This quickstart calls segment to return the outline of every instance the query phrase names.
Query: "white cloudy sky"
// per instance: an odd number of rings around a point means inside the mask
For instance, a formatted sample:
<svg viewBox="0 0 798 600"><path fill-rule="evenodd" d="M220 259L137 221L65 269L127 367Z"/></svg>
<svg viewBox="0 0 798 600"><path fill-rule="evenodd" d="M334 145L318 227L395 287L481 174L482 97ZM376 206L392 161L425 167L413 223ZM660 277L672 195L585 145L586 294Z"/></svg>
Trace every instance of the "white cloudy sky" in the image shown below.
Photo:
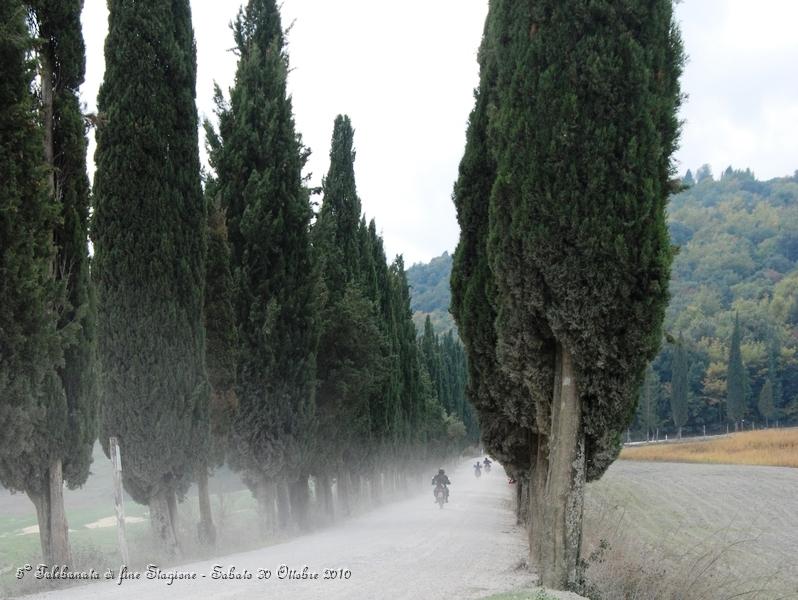
<svg viewBox="0 0 798 600"><path fill-rule="evenodd" d="M465 141L465 127L478 77L476 54L487 9L487 0L406 0L400 3L371 0L283 0L283 26L294 23L288 42L292 71L289 81L298 129L313 152L308 168L317 184L326 170L333 119L339 113L349 113L356 130L358 190L368 217L374 217L382 230L389 255L403 253L407 264L427 260L455 247L459 233L450 194ZM793 32L798 19L798 3L793 0L683 0L676 8L689 58L682 87L689 96L683 111L685 123L678 158L681 172L708 162L716 174L727 166L750 167L761 180L791 174L798 168L798 37ZM191 0L198 53L197 97L200 116L212 116L211 94L214 80L226 90L234 82L235 60L228 23L234 18L240 4L237 0ZM87 50L87 78L81 92L88 107L93 108L104 70L103 44L107 26L106 0L85 0L83 19Z"/></svg>

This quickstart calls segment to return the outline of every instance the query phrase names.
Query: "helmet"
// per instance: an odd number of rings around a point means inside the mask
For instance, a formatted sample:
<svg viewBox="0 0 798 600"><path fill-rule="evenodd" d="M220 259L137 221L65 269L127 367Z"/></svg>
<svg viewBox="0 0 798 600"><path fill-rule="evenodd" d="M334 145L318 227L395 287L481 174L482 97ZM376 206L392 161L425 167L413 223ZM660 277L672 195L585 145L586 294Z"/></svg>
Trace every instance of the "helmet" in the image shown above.
<svg viewBox="0 0 798 600"><path fill-rule="evenodd" d="M439 475L443 475L444 473L444 469L439 469L438 473Z"/></svg>

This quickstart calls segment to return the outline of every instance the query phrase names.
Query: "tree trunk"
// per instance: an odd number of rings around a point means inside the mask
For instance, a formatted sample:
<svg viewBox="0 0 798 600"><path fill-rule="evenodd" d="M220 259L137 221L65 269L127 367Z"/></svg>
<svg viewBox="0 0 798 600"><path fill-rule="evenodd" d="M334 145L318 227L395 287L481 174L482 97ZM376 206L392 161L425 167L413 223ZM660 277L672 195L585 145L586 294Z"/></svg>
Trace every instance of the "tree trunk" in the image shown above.
<svg viewBox="0 0 798 600"><path fill-rule="evenodd" d="M350 483L348 479L348 472L344 469L339 472L337 479L337 487L338 497L340 501L339 508L342 515L346 517L351 516L351 494Z"/></svg>
<svg viewBox="0 0 798 600"><path fill-rule="evenodd" d="M275 533L276 524L275 503L275 488L274 484L262 479L258 481L256 488L255 495L258 505L260 537L265 539L271 536Z"/></svg>
<svg viewBox="0 0 798 600"><path fill-rule="evenodd" d="M682 428L680 425L678 428L678 439L681 440L682 438Z"/></svg>
<svg viewBox="0 0 798 600"><path fill-rule="evenodd" d="M539 575L541 584L546 587L562 590L573 588L578 584L578 573L581 542L585 473L585 449L582 417L581 402L576 385L575 373L570 352L558 344L555 371L559 373L552 405L550 436L548 438L548 471L545 484L543 519L537 528L540 533Z"/></svg>
<svg viewBox="0 0 798 600"><path fill-rule="evenodd" d="M41 495L28 492L28 496L33 503L36 510L40 541L42 553L42 562L50 567L53 566L50 539L50 530L49 526L50 520L50 510L49 479L45 479L43 491Z"/></svg>
<svg viewBox="0 0 798 600"><path fill-rule="evenodd" d="M301 531L307 531L309 527L308 511L309 499L308 476L303 474L298 480L291 485L290 490L290 504L293 516L296 523Z"/></svg>
<svg viewBox="0 0 798 600"><path fill-rule="evenodd" d="M49 528L51 559L51 565L71 566L72 560L68 537L68 525L64 507L62 462L60 458L51 461L49 468L49 493L50 497L49 508Z"/></svg>
<svg viewBox="0 0 798 600"><path fill-rule="evenodd" d="M208 477L208 470L207 466L204 462L198 469L197 477L198 497L200 520L198 526L198 534L199 542L205 546L214 547L216 540L216 530L213 522L209 492Z"/></svg>
<svg viewBox="0 0 798 600"><path fill-rule="evenodd" d="M516 481L517 488L516 492L517 496L517 525L529 525L530 491L531 479L528 473L526 476L517 476Z"/></svg>
<svg viewBox="0 0 798 600"><path fill-rule="evenodd" d="M278 527L281 532L286 532L289 528L291 516L291 505L289 488L287 482L283 481L277 482L277 509Z"/></svg>
<svg viewBox="0 0 798 600"><path fill-rule="evenodd" d="M331 478L327 475L320 475L317 480L319 503L320 503L323 513L331 523L335 521L335 509L332 491Z"/></svg>
<svg viewBox="0 0 798 600"><path fill-rule="evenodd" d="M172 522L172 513L170 510L170 492L166 490L160 490L150 498L149 505L151 527L156 541L159 545L166 558L176 558L178 555L178 546L174 526Z"/></svg>
<svg viewBox="0 0 798 600"><path fill-rule="evenodd" d="M548 471L548 445L546 436L538 434L533 436L530 446L532 468L530 473L529 482L528 536L529 540L529 562L530 567L536 564L540 570L544 521L545 490ZM559 372L555 379L555 394L559 389Z"/></svg>

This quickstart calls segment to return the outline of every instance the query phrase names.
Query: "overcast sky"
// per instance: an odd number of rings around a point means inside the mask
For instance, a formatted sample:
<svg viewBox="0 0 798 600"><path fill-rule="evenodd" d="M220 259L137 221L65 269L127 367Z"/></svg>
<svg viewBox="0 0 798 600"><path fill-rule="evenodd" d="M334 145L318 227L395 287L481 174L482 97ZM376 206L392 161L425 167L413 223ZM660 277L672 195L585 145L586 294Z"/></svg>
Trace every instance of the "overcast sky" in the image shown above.
<svg viewBox="0 0 798 600"><path fill-rule="evenodd" d="M478 78L476 55L487 10L487 0L406 0L400 3L371 0L283 0L283 26L294 23L288 39L292 71L289 81L298 131L313 152L308 168L316 185L326 171L333 120L338 113L350 114L355 130L357 188L368 218L374 217L384 236L389 257L401 253L408 265L454 250L459 232L450 196L465 142L465 128ZM683 90L689 95L682 116L685 121L678 158L681 173L709 162L716 174L726 167L751 168L760 179L794 174L798 166L798 37L793 32L798 19L798 2L791 0L685 0L676 7L689 60L683 80ZM191 0L198 55L197 99L200 118L212 115L212 92L214 80L226 91L234 83L235 57L228 49L233 45L229 25L241 3L235 0ZM81 93L88 108L93 110L104 70L103 45L107 27L106 0L85 0L83 20L87 49L87 77Z"/></svg>

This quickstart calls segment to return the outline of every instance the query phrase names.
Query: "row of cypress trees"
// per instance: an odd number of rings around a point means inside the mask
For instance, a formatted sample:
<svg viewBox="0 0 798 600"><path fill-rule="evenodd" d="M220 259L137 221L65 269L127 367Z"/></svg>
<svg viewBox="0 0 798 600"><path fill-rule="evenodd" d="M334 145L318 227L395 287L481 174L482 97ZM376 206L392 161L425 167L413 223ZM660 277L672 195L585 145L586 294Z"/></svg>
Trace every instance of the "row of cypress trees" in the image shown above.
<svg viewBox="0 0 798 600"><path fill-rule="evenodd" d="M232 25L238 64L229 99L216 89L217 123L204 123L212 171L202 183L198 149L198 118L195 101L196 57L189 0L110 1L105 75L98 99L96 168L91 225L93 259L88 254L89 199L84 122L76 96L85 69L79 0L23 2L3 3L0 60L7 77L0 88L3 180L0 191L2 239L0 337L0 481L7 487L26 491L37 506L44 557L51 564L70 563L61 479L74 486L85 482L97 434L107 454L111 435L120 441L124 487L134 500L149 506L152 529L166 555L178 553L177 503L194 480L199 485L200 539L211 544L216 536L208 494L208 474L225 461L239 471L258 501L263 532L309 522L309 478L314 476L316 494L330 517L347 513L365 489L375 501L403 486L419 467L446 454L465 440L464 404L430 375L416 339L402 257L389 264L375 223L364 219L354 177L353 127L346 116L336 118L321 210L316 215L302 170L309 154L296 130L286 83L289 67L279 10L274 0L250 0ZM457 366L460 379L465 371L462 355Z"/></svg>
<svg viewBox="0 0 798 600"><path fill-rule="evenodd" d="M3 77L0 92L0 295L0 483L9 488L26 492L36 507L43 558L50 564L70 562L68 529L63 502L63 485L81 486L88 476L93 442L96 438L96 362L94 300L90 280L87 234L89 210L89 187L86 169L86 142L78 95L85 68L79 0L7 1L0 8L0 67Z"/></svg>
<svg viewBox="0 0 798 600"><path fill-rule="evenodd" d="M464 427L466 439L475 444L479 441L479 430L474 409L466 397L467 371L468 370L465 350L452 329L442 336L435 333L429 314L424 321L424 330L419 339L419 343L422 363L430 377L432 385L441 405L449 415L453 415Z"/></svg>
<svg viewBox="0 0 798 600"><path fill-rule="evenodd" d="M683 58L671 1L491 0L479 57L480 81L454 195L461 231L452 271L453 312L466 348L470 372L469 395L477 411L485 445L518 479L522 508L528 511L530 564L536 564L543 585L559 589L578 587L584 482L600 477L619 452L621 435L633 416L644 369L660 345L672 253L665 221L665 209L673 173L671 161L678 134L679 79Z"/></svg>

